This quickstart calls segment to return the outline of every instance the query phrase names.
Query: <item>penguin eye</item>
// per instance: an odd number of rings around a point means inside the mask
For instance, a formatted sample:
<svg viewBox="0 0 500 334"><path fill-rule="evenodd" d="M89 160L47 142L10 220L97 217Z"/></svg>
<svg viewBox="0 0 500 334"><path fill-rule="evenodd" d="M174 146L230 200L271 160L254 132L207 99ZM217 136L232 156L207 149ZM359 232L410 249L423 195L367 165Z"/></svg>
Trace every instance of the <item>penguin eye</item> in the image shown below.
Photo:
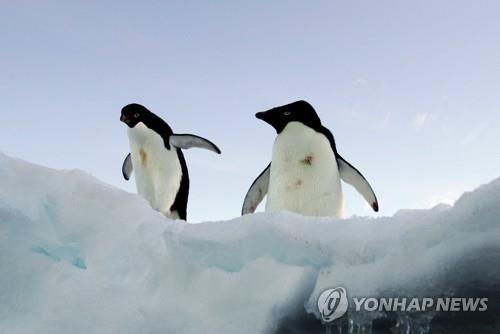
<svg viewBox="0 0 500 334"><path fill-rule="evenodd" d="M137 118L141 115L139 113L135 113L134 116L134 118Z"/></svg>
<svg viewBox="0 0 500 334"><path fill-rule="evenodd" d="M290 111L287 111L283 112L284 117L285 116L287 116L291 115L291 112Z"/></svg>

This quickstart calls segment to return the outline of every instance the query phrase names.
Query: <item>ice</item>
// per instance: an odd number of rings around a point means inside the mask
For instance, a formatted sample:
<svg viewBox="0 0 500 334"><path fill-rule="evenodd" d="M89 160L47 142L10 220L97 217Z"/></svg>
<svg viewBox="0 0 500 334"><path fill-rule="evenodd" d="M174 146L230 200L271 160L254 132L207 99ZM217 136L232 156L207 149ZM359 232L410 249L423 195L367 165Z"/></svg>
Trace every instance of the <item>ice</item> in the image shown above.
<svg viewBox="0 0 500 334"><path fill-rule="evenodd" d="M310 325L324 333L315 308L317 296L328 287L344 286L350 296L433 296L480 292L498 293L500 284L500 180L494 181L462 196L453 207L441 205L429 210L404 210L391 217L374 218L355 217L343 220L308 218L288 213L276 214L259 213L225 221L196 224L168 220L153 210L139 196L125 192L103 183L81 171L58 171L38 166L0 154L0 333L263 333L300 331ZM427 332L434 314L399 314L394 316L395 331ZM350 313L343 323L351 333L370 332L375 319L389 315L374 313Z"/></svg>

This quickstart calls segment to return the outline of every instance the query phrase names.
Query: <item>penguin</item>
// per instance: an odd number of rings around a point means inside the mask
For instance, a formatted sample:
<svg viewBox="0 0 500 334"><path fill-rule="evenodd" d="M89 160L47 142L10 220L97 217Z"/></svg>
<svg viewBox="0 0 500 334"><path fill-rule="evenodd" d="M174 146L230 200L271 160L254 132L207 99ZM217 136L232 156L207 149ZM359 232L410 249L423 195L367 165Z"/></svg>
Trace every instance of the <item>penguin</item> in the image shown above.
<svg viewBox="0 0 500 334"><path fill-rule="evenodd" d="M122 165L122 173L125 180L129 180L134 171L137 192L149 202L152 208L160 212L169 218L187 220L187 207L189 191L189 176L185 159L181 149L188 149L193 147L204 148L219 154L221 153L220 149L210 141L201 137L190 134L174 134L171 128L165 121L142 105L133 103L123 107L121 111L120 121L126 123L130 148L130 152L126 157Z"/></svg>
<svg viewBox="0 0 500 334"><path fill-rule="evenodd" d="M359 171L338 153L333 135L322 123L314 108L306 101L301 100L258 113L255 116L271 125L276 130L277 134L273 147L271 162L255 180L249 189L245 197L242 210L242 215L254 212L267 193L266 212L288 211L310 216L342 218L343 210L343 198L341 180L353 186L364 198L376 213L379 209L378 201L371 186Z"/></svg>

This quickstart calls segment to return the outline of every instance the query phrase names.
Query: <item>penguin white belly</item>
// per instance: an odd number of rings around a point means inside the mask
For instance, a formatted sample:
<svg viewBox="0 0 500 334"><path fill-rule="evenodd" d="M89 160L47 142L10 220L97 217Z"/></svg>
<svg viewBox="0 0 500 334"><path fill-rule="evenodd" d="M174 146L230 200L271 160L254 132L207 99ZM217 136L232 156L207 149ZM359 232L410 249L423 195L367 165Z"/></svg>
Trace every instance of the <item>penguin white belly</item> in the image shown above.
<svg viewBox="0 0 500 334"><path fill-rule="evenodd" d="M129 140L131 151L131 155L135 176L135 180L138 193L146 199L155 210L159 211L168 217L175 218L177 213L169 211L174 202L179 189L182 176L182 171L180 162L177 155L176 149L172 147L169 151L164 145L163 138L158 134L140 122L133 128L128 129Z"/></svg>
<svg viewBox="0 0 500 334"><path fill-rule="evenodd" d="M342 218L343 202L343 197L336 158L328 139L322 134L298 122L290 122L278 136L274 142L267 202L266 203L266 211L272 212L281 211L289 211L311 216L330 216L338 218Z"/></svg>

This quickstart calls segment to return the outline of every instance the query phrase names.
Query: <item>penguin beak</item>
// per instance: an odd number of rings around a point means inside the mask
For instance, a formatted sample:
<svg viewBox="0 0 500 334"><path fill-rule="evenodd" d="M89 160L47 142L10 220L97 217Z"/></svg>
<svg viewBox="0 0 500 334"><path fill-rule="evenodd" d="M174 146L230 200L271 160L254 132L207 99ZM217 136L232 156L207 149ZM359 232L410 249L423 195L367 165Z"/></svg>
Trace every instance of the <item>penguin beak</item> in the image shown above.
<svg viewBox="0 0 500 334"><path fill-rule="evenodd" d="M273 113L269 111L265 111L263 112L259 112L255 114L255 117L273 126L274 121L273 120Z"/></svg>
<svg viewBox="0 0 500 334"><path fill-rule="evenodd" d="M280 116L272 109L270 110L256 113L255 116L256 118L261 120L267 123L273 127L279 133L286 124L282 125L282 124L281 120L276 116Z"/></svg>
<svg viewBox="0 0 500 334"><path fill-rule="evenodd" d="M259 112L255 114L256 119L257 118L265 121L266 119L266 112Z"/></svg>
<svg viewBox="0 0 500 334"><path fill-rule="evenodd" d="M121 115L120 117L120 121L126 123L128 123L128 120L126 116L125 115Z"/></svg>

